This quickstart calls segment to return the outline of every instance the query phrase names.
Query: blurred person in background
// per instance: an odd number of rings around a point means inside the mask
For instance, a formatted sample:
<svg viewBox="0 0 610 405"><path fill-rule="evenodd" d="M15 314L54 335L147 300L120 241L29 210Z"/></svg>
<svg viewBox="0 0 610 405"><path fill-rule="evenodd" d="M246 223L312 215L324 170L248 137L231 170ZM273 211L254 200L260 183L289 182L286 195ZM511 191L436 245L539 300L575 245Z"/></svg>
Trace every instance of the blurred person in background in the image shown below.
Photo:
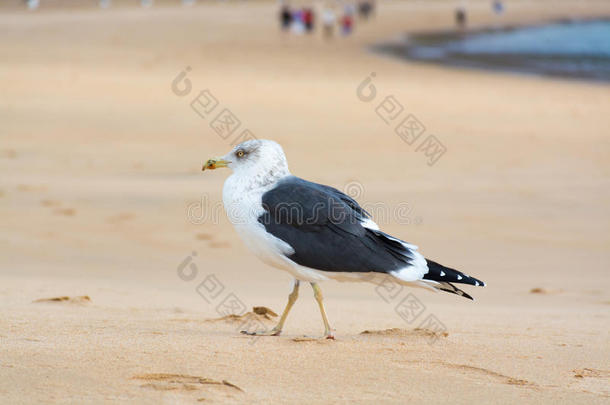
<svg viewBox="0 0 610 405"><path fill-rule="evenodd" d="M358 12L360 17L365 20L369 18L372 12L372 2L368 0L363 0L359 2L358 7Z"/></svg>
<svg viewBox="0 0 610 405"><path fill-rule="evenodd" d="M466 10L465 6L462 4L456 8L455 13L455 20L456 24L459 29L464 29L466 25L467 21Z"/></svg>
<svg viewBox="0 0 610 405"><path fill-rule="evenodd" d="M290 8L289 4L282 2L282 6L281 6L279 15L280 21L280 25L282 30L285 31L289 30L292 22L292 12Z"/></svg>
<svg viewBox="0 0 610 405"><path fill-rule="evenodd" d="M323 34L326 39L329 39L333 37L336 21L336 15L334 10L327 3L322 11L322 16Z"/></svg>
<svg viewBox="0 0 610 405"><path fill-rule="evenodd" d="M292 12L291 28L292 32L299 35L303 34L305 27L304 29L303 16L303 11L298 9L297 9Z"/></svg>
<svg viewBox="0 0 610 405"><path fill-rule="evenodd" d="M344 6L344 13L353 17L355 16L356 12L356 8L354 4L350 2L346 2Z"/></svg>
<svg viewBox="0 0 610 405"><path fill-rule="evenodd" d="M499 15L503 14L504 10L504 5L502 1L500 0L494 0L492 3L492 8L495 14Z"/></svg>
<svg viewBox="0 0 610 405"><path fill-rule="evenodd" d="M29 10L36 10L39 6L39 0L26 0L26 5Z"/></svg>
<svg viewBox="0 0 610 405"><path fill-rule="evenodd" d="M307 33L311 33L313 31L314 25L314 18L315 18L313 9L310 7L304 7L302 13L304 26Z"/></svg>
<svg viewBox="0 0 610 405"><path fill-rule="evenodd" d="M347 3L344 7L344 13L341 20L342 34L346 36L351 34L353 30L354 16L354 7L352 3Z"/></svg>

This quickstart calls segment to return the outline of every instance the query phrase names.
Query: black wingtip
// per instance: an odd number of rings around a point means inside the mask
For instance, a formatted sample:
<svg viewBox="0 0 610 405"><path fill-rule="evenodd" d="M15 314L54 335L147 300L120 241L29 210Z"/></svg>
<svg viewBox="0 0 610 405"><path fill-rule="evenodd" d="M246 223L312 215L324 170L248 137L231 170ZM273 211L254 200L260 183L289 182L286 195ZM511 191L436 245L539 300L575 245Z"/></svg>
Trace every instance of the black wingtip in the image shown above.
<svg viewBox="0 0 610 405"><path fill-rule="evenodd" d="M466 284L477 286L485 286L486 284L480 280L465 274L459 271L442 265L429 259L426 259L428 268L428 273L424 275L424 279L442 282L446 282Z"/></svg>

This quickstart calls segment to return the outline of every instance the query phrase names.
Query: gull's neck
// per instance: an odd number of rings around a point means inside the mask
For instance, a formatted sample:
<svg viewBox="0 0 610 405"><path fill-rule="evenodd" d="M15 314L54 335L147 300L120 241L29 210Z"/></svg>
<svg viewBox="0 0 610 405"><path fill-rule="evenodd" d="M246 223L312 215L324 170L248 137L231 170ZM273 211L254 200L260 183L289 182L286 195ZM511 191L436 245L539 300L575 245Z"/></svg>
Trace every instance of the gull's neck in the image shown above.
<svg viewBox="0 0 610 405"><path fill-rule="evenodd" d="M223 198L227 204L228 200L234 201L255 195L258 197L273 187L275 183L283 178L291 175L285 160L279 159L270 164L261 164L237 169L225 182L223 190Z"/></svg>

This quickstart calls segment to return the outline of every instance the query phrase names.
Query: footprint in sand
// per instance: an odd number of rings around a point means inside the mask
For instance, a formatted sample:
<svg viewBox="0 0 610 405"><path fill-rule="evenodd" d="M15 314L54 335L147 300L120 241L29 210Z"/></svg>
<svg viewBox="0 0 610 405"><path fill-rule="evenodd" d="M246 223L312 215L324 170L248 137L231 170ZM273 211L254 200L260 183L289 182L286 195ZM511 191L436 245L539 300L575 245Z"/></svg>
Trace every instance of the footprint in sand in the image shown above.
<svg viewBox="0 0 610 405"><path fill-rule="evenodd" d="M0 152L0 156L4 158L13 159L17 157L17 154L15 150L11 149L4 149Z"/></svg>
<svg viewBox="0 0 610 405"><path fill-rule="evenodd" d="M311 342L321 344L329 343L330 344L335 344L335 339L333 338L331 339L324 336L320 337L300 336L299 337L295 337L291 339L294 342L300 343L307 342Z"/></svg>
<svg viewBox="0 0 610 405"><path fill-rule="evenodd" d="M196 235L196 239L201 240L203 240L208 241L213 239L213 235L206 233L199 233L197 234Z"/></svg>
<svg viewBox="0 0 610 405"><path fill-rule="evenodd" d="M69 217L76 215L76 210L73 208L61 208L61 202L56 200L45 199L40 201L40 205L44 207L54 208L53 213L57 215L63 215Z"/></svg>
<svg viewBox="0 0 610 405"><path fill-rule="evenodd" d="M437 339L442 337L446 337L450 334L444 331L435 331L423 328L417 328L410 330L403 329L397 328L391 328L384 330L366 330L360 333L360 335L383 336L408 337L423 337L429 339Z"/></svg>
<svg viewBox="0 0 610 405"><path fill-rule="evenodd" d="M212 248L228 248L232 245L228 242L224 241L215 241L213 240L214 238L212 234L206 233L199 233L195 235L195 236L197 240L201 240L206 241L208 242L208 246Z"/></svg>
<svg viewBox="0 0 610 405"><path fill-rule="evenodd" d="M53 211L54 214L58 215L69 216L73 216L76 214L76 210L72 208L60 208L61 202L54 200L48 199L44 199L46 200L41 200L40 204L45 207L47 207L51 208L56 207Z"/></svg>
<svg viewBox="0 0 610 405"><path fill-rule="evenodd" d="M17 191L24 192L46 191L46 187L41 185L40 186L36 186L23 184L20 184L16 186Z"/></svg>
<svg viewBox="0 0 610 405"><path fill-rule="evenodd" d="M56 207L60 205L60 202L55 200L46 199L41 201L41 205L47 207Z"/></svg>
<svg viewBox="0 0 610 405"><path fill-rule="evenodd" d="M231 246L229 242L210 242L208 245L212 248L228 248Z"/></svg>
<svg viewBox="0 0 610 405"><path fill-rule="evenodd" d="M135 375L132 379L146 382L139 387L163 391L195 391L210 388L215 388L225 390L234 393L241 393L245 392L240 387L225 380L220 381L208 378L181 374L156 373L152 374Z"/></svg>
<svg viewBox="0 0 610 405"><path fill-rule="evenodd" d="M69 216L73 216L76 214L76 210L72 208L58 208L53 211L53 212L58 215Z"/></svg>
<svg viewBox="0 0 610 405"><path fill-rule="evenodd" d="M529 292L531 293L529 294L549 295L558 294L564 292L561 290L554 290L538 287L534 288L532 288Z"/></svg>
<svg viewBox="0 0 610 405"><path fill-rule="evenodd" d="M606 370L600 370L588 368L584 368L582 369L576 369L571 371L574 373L574 378L583 378L587 377L596 378L610 378L610 371Z"/></svg>
<svg viewBox="0 0 610 405"><path fill-rule="evenodd" d="M134 218L135 218L135 214L128 212L124 212L113 216L108 217L106 220L107 223L116 224L128 221Z"/></svg>
<svg viewBox="0 0 610 405"><path fill-rule="evenodd" d="M573 373L574 383L583 392L598 394L599 395L606 398L610 397L610 391L608 383L610 376L610 370L604 370L589 368L584 368L580 369L576 369L572 370Z"/></svg>
<svg viewBox="0 0 610 405"><path fill-rule="evenodd" d="M446 368L455 369L480 380L481 377L487 377L505 384L534 388L539 387L535 384L526 380L512 377L490 370L484 368L466 365L441 362L432 362Z"/></svg>
<svg viewBox="0 0 610 405"><path fill-rule="evenodd" d="M262 306L257 306L253 308L252 312L248 312L241 315L231 314L218 318L207 319L206 322L210 322L243 323L246 321L254 319L259 321L272 320L272 318L278 316L274 311L266 307Z"/></svg>
<svg viewBox="0 0 610 405"><path fill-rule="evenodd" d="M59 303L82 304L86 304L91 302L91 297L84 295L86 296L76 296L72 297L68 296L64 296L48 298L44 298L38 299L33 301L33 303Z"/></svg>

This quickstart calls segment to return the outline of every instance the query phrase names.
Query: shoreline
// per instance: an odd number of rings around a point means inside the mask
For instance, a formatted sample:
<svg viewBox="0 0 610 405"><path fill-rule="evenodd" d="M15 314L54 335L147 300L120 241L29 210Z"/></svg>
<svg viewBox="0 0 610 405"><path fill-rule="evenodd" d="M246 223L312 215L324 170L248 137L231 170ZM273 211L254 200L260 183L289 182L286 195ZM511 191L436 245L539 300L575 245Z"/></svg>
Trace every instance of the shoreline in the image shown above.
<svg viewBox="0 0 610 405"><path fill-rule="evenodd" d="M539 55L519 53L469 54L455 52L447 48L451 44L459 41L487 35L511 33L534 28L542 28L551 26L603 22L610 23L610 16L606 17L562 18L528 24L512 24L480 26L473 29L468 28L461 30L457 28L432 31L404 32L399 39L377 42L367 47L372 53L380 55L388 55L397 59L426 64L489 72L514 74L598 83L603 84L610 84L610 75L607 71L598 72L566 71L557 62L569 63L574 62L577 58L560 55ZM600 62L610 63L610 58L599 57ZM551 65L540 66L549 61Z"/></svg>

